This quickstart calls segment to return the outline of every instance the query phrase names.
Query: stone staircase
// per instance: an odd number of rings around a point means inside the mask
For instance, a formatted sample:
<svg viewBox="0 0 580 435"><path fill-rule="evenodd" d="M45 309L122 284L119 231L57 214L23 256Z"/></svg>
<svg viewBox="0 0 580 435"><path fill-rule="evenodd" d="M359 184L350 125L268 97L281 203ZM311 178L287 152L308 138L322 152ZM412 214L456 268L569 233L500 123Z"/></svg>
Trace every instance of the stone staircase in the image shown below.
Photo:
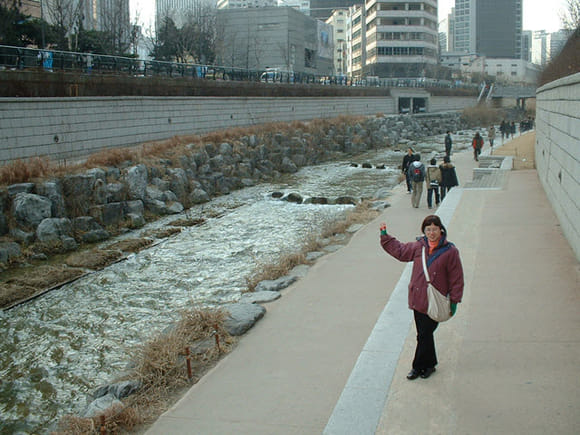
<svg viewBox="0 0 580 435"><path fill-rule="evenodd" d="M513 156L497 156L481 155L479 158L479 167L473 169L473 181L466 183L465 188L470 189L503 189L507 181L508 174L513 168Z"/></svg>

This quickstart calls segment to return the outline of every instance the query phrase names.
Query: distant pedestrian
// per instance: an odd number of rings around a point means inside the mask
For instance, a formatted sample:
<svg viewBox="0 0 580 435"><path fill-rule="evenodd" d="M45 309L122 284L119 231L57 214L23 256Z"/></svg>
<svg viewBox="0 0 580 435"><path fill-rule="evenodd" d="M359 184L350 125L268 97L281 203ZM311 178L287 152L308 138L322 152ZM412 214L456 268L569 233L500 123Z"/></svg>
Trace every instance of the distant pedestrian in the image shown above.
<svg viewBox="0 0 580 435"><path fill-rule="evenodd" d="M504 139L507 133L507 128L506 121L504 120L502 120L500 126L500 131L502 139L502 145L504 140Z"/></svg>
<svg viewBox="0 0 580 435"><path fill-rule="evenodd" d="M421 163L419 154L414 154L415 160L410 164L409 171L411 172L412 194L411 201L413 208L418 208L420 204L420 201L423 189L423 182L424 184L426 170L424 165Z"/></svg>
<svg viewBox="0 0 580 435"><path fill-rule="evenodd" d="M423 221L421 227L422 237L415 242L404 243L387 233L386 223L381 223L380 228L380 243L382 248L393 257L402 262L413 262L412 274L408 287L408 303L409 309L413 310L417 336L417 343L411 371L406 376L408 380L413 380L419 377L425 379L431 376L436 370L437 358L433 333L440 324L428 316L428 308L427 283L423 269L423 255L425 255L426 268L432 285L441 293L450 297L452 317L456 312L457 305L462 299L464 287L464 276L459 252L455 245L447 240L447 232L439 217L435 215L429 215Z"/></svg>
<svg viewBox="0 0 580 435"><path fill-rule="evenodd" d="M441 173L440 169L436 164L436 159L432 158L429 165L426 170L426 179L425 179L427 187L427 200L428 208L432 210L432 201L434 195L435 197L435 206L438 206L440 202L440 196L439 191L441 180Z"/></svg>
<svg viewBox="0 0 580 435"><path fill-rule="evenodd" d="M409 167L412 162L414 161L414 157L413 150L410 146L407 151L407 154L404 156L401 168L402 171L405 176L407 188L407 193L411 193L412 189L412 185L411 183Z"/></svg>
<svg viewBox="0 0 580 435"><path fill-rule="evenodd" d="M491 150L490 151L490 155L493 151L494 139L495 139L496 133L495 127L492 125L491 125L488 130L488 138L490 145Z"/></svg>
<svg viewBox="0 0 580 435"><path fill-rule="evenodd" d="M446 195L451 189L451 188L459 185L454 165L451 162L449 157L445 156L444 159L444 163L441 165L439 167L441 173L440 194L440 201L443 201Z"/></svg>
<svg viewBox="0 0 580 435"><path fill-rule="evenodd" d="M516 130L516 125L514 121L511 121L510 128L510 133L512 137L512 140L515 136Z"/></svg>
<svg viewBox="0 0 580 435"><path fill-rule="evenodd" d="M479 160L479 156L483 147L483 139L480 134L479 132L476 132L472 140L472 145L474 152L474 160L477 161Z"/></svg>
<svg viewBox="0 0 580 435"><path fill-rule="evenodd" d="M446 155L450 157L451 156L452 146L452 140L451 136L450 131L448 131L446 132L445 141L445 151Z"/></svg>

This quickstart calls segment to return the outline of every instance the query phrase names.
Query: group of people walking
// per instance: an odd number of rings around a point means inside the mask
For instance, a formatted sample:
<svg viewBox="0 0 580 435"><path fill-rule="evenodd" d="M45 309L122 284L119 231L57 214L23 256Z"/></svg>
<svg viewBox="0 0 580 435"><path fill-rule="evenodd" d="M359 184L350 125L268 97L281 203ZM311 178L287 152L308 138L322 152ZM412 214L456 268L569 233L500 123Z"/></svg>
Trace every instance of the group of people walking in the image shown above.
<svg viewBox="0 0 580 435"><path fill-rule="evenodd" d="M445 156L442 164L438 165L436 159L432 158L427 167L422 163L420 154L415 154L413 148L409 148L403 160L402 171L405 176L408 193L411 193L411 203L414 208L418 208L423 190L423 183L425 183L427 190L427 204L429 209L433 208L433 197L435 200L435 206L438 206L445 196L448 191L459 184L454 166L450 161L451 143L448 152Z"/></svg>

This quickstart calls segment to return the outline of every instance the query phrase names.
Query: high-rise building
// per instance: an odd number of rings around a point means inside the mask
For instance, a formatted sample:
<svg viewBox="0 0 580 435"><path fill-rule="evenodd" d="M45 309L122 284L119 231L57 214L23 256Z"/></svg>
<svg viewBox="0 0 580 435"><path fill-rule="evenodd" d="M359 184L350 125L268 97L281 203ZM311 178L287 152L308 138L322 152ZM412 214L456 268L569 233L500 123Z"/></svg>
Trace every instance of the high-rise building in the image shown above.
<svg viewBox="0 0 580 435"><path fill-rule="evenodd" d="M531 62L531 52L532 40L533 32L530 30L525 30L527 31L522 31L521 54L521 59L527 61L527 62Z"/></svg>
<svg viewBox="0 0 580 435"><path fill-rule="evenodd" d="M83 23L85 29L92 30L105 31L119 33L127 33L122 39L128 39L131 30L130 25L130 11L129 0L82 0L81 5L82 13L84 18Z"/></svg>
<svg viewBox="0 0 580 435"><path fill-rule="evenodd" d="M336 9L326 21L327 24L332 25L333 29L334 51L334 71L335 75L345 75L347 72L347 63L346 36L348 9Z"/></svg>
<svg viewBox="0 0 580 435"><path fill-rule="evenodd" d="M446 51L455 51L455 8L452 6L451 11L448 15L447 20L447 44Z"/></svg>
<svg viewBox="0 0 580 435"><path fill-rule="evenodd" d="M522 11L522 0L455 0L455 50L495 58L521 58Z"/></svg>
<svg viewBox="0 0 580 435"><path fill-rule="evenodd" d="M381 78L394 77L420 77L431 76L431 72L438 63L438 45L437 0L408 1L392 0L369 0L360 9L360 20L358 16L352 18L353 70L355 75L360 61L360 72L362 76L377 76Z"/></svg>

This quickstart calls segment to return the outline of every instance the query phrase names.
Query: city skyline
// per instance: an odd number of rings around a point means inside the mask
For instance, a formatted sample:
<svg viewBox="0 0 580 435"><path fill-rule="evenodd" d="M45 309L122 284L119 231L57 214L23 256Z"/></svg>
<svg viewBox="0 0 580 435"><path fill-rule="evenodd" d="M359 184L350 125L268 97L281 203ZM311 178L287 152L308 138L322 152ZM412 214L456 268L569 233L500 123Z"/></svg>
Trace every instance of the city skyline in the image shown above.
<svg viewBox="0 0 580 435"><path fill-rule="evenodd" d="M548 32L554 32L561 29L560 12L566 11L566 0L555 0L551 2L547 2L544 0L523 0L523 30L545 30ZM154 25L155 1L149 0L130 0L132 22L138 14L138 20L144 30L153 29ZM438 20L440 21L446 18L455 3L455 0L438 0Z"/></svg>

